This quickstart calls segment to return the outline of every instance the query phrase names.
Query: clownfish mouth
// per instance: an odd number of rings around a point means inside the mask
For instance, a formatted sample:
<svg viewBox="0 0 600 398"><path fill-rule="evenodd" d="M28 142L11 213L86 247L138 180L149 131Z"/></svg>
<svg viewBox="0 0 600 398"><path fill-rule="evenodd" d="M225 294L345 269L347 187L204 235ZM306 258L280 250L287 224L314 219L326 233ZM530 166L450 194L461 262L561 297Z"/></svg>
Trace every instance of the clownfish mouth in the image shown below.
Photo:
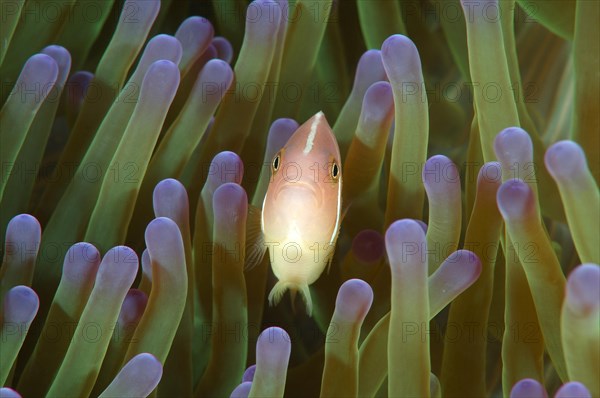
<svg viewBox="0 0 600 398"><path fill-rule="evenodd" d="M316 207L321 207L323 203L323 194L321 189L316 184L308 182L288 182L280 187L276 192L274 196L274 200L280 200L288 205L290 209L294 208L293 206L297 204L302 206L302 208L310 206L311 202Z"/></svg>

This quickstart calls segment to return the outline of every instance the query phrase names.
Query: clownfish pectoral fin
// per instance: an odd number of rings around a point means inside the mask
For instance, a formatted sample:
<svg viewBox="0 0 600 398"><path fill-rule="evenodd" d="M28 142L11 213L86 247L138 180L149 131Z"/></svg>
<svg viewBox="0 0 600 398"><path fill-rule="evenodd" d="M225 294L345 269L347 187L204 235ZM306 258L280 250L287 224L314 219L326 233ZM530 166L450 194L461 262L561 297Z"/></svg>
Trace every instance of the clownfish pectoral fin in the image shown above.
<svg viewBox="0 0 600 398"><path fill-rule="evenodd" d="M336 236L336 240L332 241L335 243L330 244L330 246L327 252L326 256L326 269L327 274L329 274L334 255L335 251L335 247L337 238Z"/></svg>
<svg viewBox="0 0 600 398"><path fill-rule="evenodd" d="M349 210L352 204L353 203L349 203L344 206L340 219L340 223L343 222L343 221L348 213Z"/></svg>
<svg viewBox="0 0 600 398"><path fill-rule="evenodd" d="M342 222L344 218L347 214L351 204L345 206L343 211L341 212L340 219L336 228L335 233L332 237L330 243L329 241L329 246L326 252L326 264L327 274L329 274L335 251L335 249L340 232Z"/></svg>
<svg viewBox="0 0 600 398"><path fill-rule="evenodd" d="M267 248L264 241L264 236L262 232L261 219L261 211L259 208L249 205L246 226L246 235L245 268L246 270L253 268L261 262L263 258Z"/></svg>
<svg viewBox="0 0 600 398"><path fill-rule="evenodd" d="M308 284L297 285L286 282L278 281L272 289L269 294L268 299L270 306L277 305L281 300L283 296L288 289L290 290L292 302L292 307L295 314L295 307L294 302L296 297L296 293L299 291L302 297L305 304L306 311L309 316L312 316L312 301L310 292Z"/></svg>

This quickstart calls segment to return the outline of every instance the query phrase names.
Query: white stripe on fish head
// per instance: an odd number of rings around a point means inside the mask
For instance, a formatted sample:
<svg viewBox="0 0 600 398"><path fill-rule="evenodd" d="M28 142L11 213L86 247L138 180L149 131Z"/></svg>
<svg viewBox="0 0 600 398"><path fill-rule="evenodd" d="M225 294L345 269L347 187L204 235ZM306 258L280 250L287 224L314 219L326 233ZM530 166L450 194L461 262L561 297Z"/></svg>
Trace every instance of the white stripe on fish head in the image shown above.
<svg viewBox="0 0 600 398"><path fill-rule="evenodd" d="M318 128L318 126L321 120L323 115L323 114L322 110L315 115L315 119L313 121L311 125L310 133L309 133L303 153L306 155L310 153L313 147L314 141Z"/></svg>

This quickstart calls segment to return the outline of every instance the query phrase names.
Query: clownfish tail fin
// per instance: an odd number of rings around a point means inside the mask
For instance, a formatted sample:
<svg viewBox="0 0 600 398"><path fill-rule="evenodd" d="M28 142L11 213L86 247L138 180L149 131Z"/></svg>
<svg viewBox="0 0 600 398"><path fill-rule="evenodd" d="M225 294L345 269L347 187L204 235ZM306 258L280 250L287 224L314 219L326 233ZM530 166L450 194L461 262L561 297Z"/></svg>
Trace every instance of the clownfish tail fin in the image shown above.
<svg viewBox="0 0 600 398"><path fill-rule="evenodd" d="M289 289L290 285L290 284L286 282L278 281L272 289L269 294L268 299L270 306L274 306L278 304L281 300L285 292Z"/></svg>
<svg viewBox="0 0 600 398"><path fill-rule="evenodd" d="M303 299L308 316L312 316L312 301L310 292L308 284L304 284L300 286L299 285L299 290Z"/></svg>
<svg viewBox="0 0 600 398"><path fill-rule="evenodd" d="M306 311L309 316L312 316L312 301L310 292L308 284L297 285L292 283L286 282L278 281L272 289L269 294L268 299L270 305L273 306L277 305L281 300L286 291L289 289L290 291L293 311L295 312L295 307L294 303L297 292L300 292L305 305Z"/></svg>

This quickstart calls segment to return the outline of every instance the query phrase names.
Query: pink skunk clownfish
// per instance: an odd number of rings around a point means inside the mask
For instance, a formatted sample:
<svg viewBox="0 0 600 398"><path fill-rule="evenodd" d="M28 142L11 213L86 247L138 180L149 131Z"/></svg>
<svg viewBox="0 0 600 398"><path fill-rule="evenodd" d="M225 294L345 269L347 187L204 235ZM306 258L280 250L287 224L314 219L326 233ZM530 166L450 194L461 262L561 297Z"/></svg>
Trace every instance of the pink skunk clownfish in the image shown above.
<svg viewBox="0 0 600 398"><path fill-rule="evenodd" d="M324 270L331 262L340 228L342 213L341 209L342 173L339 148L332 130L323 113L319 112L297 129L282 148L275 155L271 164L272 177L263 202L258 237L248 237L255 242L246 266L251 266L260 260L268 248L271 267L278 280L268 296L270 305L278 304L286 291L290 290L293 304L297 292L301 293L308 315L312 314L312 303L309 286L316 281Z"/></svg>

